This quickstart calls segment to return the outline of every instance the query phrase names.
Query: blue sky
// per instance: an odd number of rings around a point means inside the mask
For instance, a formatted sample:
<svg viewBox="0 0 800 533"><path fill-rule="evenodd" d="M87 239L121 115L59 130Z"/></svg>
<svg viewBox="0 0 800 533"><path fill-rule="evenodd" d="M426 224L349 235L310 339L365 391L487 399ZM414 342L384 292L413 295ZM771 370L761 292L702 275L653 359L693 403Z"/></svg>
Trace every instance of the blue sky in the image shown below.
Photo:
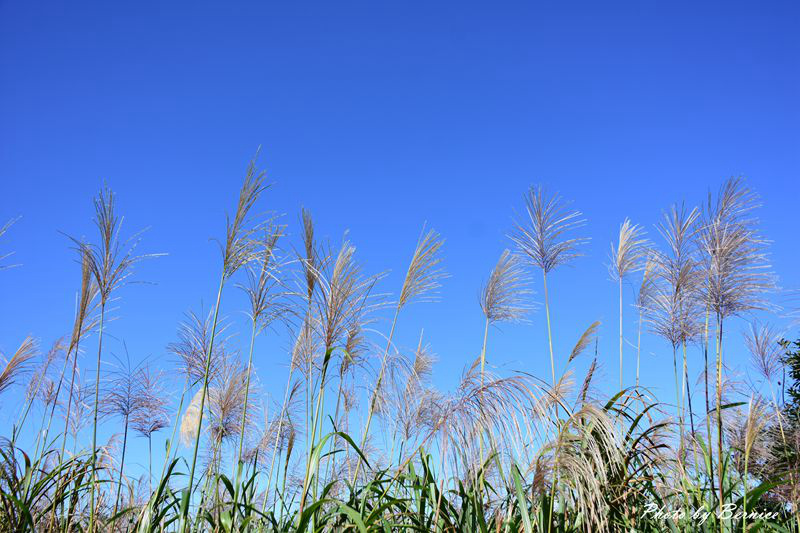
<svg viewBox="0 0 800 533"><path fill-rule="evenodd" d="M347 229L367 272L392 269L381 289L395 292L424 222L445 236L447 279L439 303L412 306L400 322L397 340L401 346L414 346L421 327L439 358L434 383L447 389L480 350L482 320L477 300L479 289L503 248L526 189L537 182L569 199L587 217L585 257L551 276L556 352L565 355L588 324L603 320L599 344L606 382L616 383L617 291L606 270L609 245L626 215L652 230L662 210L678 200L696 204L727 177L743 174L763 198L762 229L773 242L772 262L785 289L799 288L796 218L800 164L800 33L800 6L794 2L517 2L495 3L462 2L176 3L5 3L0 8L0 220L22 216L0 245L22 267L0 272L0 349L9 354L28 333L48 344L69 330L79 270L65 234L91 236L92 198L105 179L117 193L129 232L147 227L141 250L169 254L138 267L134 279L149 282L121 289L108 352L121 354L124 339L134 359L150 356L162 362L184 311L213 303L219 259L212 238L221 236L249 158L262 145L261 160L273 184L261 207L283 213L295 241L300 206L311 209L322 233L337 242ZM503 326L490 334L489 359L499 367L549 375L543 312L536 312L528 325ZM285 339L261 338L256 363L265 391L279 396L286 375ZM671 363L666 342L646 338L642 380L666 399L672 397ZM0 433L8 431L17 393L3 396ZM240 320L243 298L232 290L222 313ZM732 348L728 362L742 370L746 357ZM633 341L634 312L627 308L626 331ZM737 338L745 323L737 320L729 330ZM542 300L539 276L534 277L535 300Z"/></svg>

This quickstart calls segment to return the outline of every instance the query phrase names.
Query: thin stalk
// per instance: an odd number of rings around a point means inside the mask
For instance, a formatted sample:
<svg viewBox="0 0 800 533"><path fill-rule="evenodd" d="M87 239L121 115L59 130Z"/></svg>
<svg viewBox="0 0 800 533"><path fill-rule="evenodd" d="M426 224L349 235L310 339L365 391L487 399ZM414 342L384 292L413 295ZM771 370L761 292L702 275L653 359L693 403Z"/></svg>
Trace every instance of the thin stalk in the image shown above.
<svg viewBox="0 0 800 533"><path fill-rule="evenodd" d="M253 316L252 325L246 380L244 400L237 457L235 477L235 487L231 518L231 531L233 528L236 517L236 512L240 488L240 481L243 464L242 461L243 445L249 396L249 392L252 368L252 363L254 348L254 344L257 332L257 317Z"/></svg>
<svg viewBox="0 0 800 533"><path fill-rule="evenodd" d="M713 465L712 432L711 426L710 411L709 383L708 372L709 364L708 360L709 342L709 312L708 307L706 309L704 331L704 362L705 366L704 377L706 413L707 444L706 448L709 455L709 465ZM709 469L710 486L712 493L714 489L714 470L711 466Z"/></svg>
<svg viewBox="0 0 800 533"><path fill-rule="evenodd" d="M543 276L543 284L545 300L545 305L547 328L550 358L551 364L552 383L554 387L556 383L555 374L554 357L551 328L551 323L549 303L549 298L547 282L547 274L545 270L542 270Z"/></svg>
<svg viewBox="0 0 800 533"><path fill-rule="evenodd" d="M69 350L65 356L65 359L56 389L48 421L43 440L46 447L46 444L49 433L54 415L55 409L58 404L58 400L69 360ZM63 461L63 456L58 459ZM44 454L44 448L41 453Z"/></svg>
<svg viewBox="0 0 800 533"><path fill-rule="evenodd" d="M96 461L97 456L96 449L97 427L99 404L99 396L100 370L104 327L105 305L105 299L101 303L101 309L98 333L98 345L95 386L92 440L92 458L91 463L92 469L91 484L92 488L90 498L90 514L88 532L94 533L96 504L95 497L97 490Z"/></svg>
<svg viewBox="0 0 800 533"><path fill-rule="evenodd" d="M295 365L290 361L290 369L288 377L282 409L280 414L276 436L273 447L273 452L269 472L267 487L265 493L264 502L262 506L262 514L266 506L267 497L270 491L272 479L272 475L276 457L278 450L278 446L283 424L284 417L286 410L293 371ZM276 473L276 486L277 484L277 479L280 473Z"/></svg>
<svg viewBox="0 0 800 533"><path fill-rule="evenodd" d="M73 352L73 361L70 384L68 399L67 409L65 417L65 423L60 456L63 457L65 451L66 441L69 430L69 426L75 379L77 371L77 358L79 351L80 336L77 337L75 344L75 348ZM67 359L69 359L69 352L67 355Z"/></svg>
<svg viewBox="0 0 800 533"><path fill-rule="evenodd" d="M686 392L686 396L688 400L688 405L689 411L692 448L693 456L695 465L699 464L697 456L696 435L696 431L694 423L691 388L688 384L689 380L688 374L687 351L687 345L685 339L682 344L683 357L684 367L683 366L684 374L684 381L687 385Z"/></svg>
<svg viewBox="0 0 800 533"><path fill-rule="evenodd" d="M339 380L339 384L337 393L337 397L333 420L334 420L334 424L338 423L339 414L343 389L344 377L343 373L340 370ZM335 450L335 447L338 440L338 436L334 436L329 447L329 454ZM325 477L326 479L329 472L329 468L332 461L330 460L326 461ZM396 428L393 437L392 451L389 456L390 460L393 456L394 444L394 439L397 433ZM350 357L346 353L345 356ZM338 430L338 427L333 429Z"/></svg>
<svg viewBox="0 0 800 533"><path fill-rule="evenodd" d="M16 440L18 437L30 411L33 403L37 395L43 379L49 367L50 361L48 360L44 367L37 377L36 384L30 389L32 392L27 399L25 406L20 416L20 420L18 422L12 429L12 435L11 442L12 446L16 444Z"/></svg>
<svg viewBox="0 0 800 533"><path fill-rule="evenodd" d="M556 384L552 335L549 302L549 296L547 282L547 272L542 268L543 276L543 284L545 299L545 305L547 328L549 349L551 364L552 381L554 388ZM557 482L558 474L557 467L554 475L551 498L550 505L550 518L547 530L550 533L552 525L552 514L554 506L555 494L555 489ZM554 411L556 424L558 424L558 402L555 402Z"/></svg>
<svg viewBox="0 0 800 533"><path fill-rule="evenodd" d="M179 528L181 532L185 533L188 522L189 501L191 497L192 487L196 465L201 433L206 397L208 390L210 366L212 356L222 292L224 285L225 278L224 273L221 276L216 301L212 325L211 336L208 351L206 355L206 360L199 412L199 416L191 466L188 484L184 498L181 521Z"/></svg>
<svg viewBox="0 0 800 533"><path fill-rule="evenodd" d="M677 361L677 347L673 343L673 365L675 385L676 403L677 418L681 437L681 443L683 443L684 437L684 432L682 410L681 403L682 405L681 391Z"/></svg>
<svg viewBox="0 0 800 533"><path fill-rule="evenodd" d="M313 420L311 431L310 439L312 450L315 445L318 427L321 423L320 414L324 408L324 399L325 381L330 354L332 348L327 347L326 350L320 376L319 389L316 400L316 405L314 409ZM303 491L297 518L302 514L305 504L310 483L310 478L311 461L309 457L306 463L306 467L303 486Z"/></svg>
<svg viewBox="0 0 800 533"><path fill-rule="evenodd" d="M122 488L122 481L124 466L126 450L128 431L128 415L126 415L124 425L124 433L123 442L122 455L118 480L118 489L113 512L111 516L115 516L118 508L118 505Z"/></svg>
<svg viewBox="0 0 800 533"><path fill-rule="evenodd" d="M190 377L188 373L187 374L176 415L171 438L167 442L165 458L162 468L161 478L163 478L165 474L167 466L171 461L172 450L181 416L183 410L182 407L184 403L186 393L189 387L189 383Z"/></svg>
<svg viewBox="0 0 800 533"><path fill-rule="evenodd" d="M687 345L685 340L682 345L683 353L684 387L685 395L688 401L688 407L690 418L690 427L692 435L694 435L695 431L692 402L691 393L691 388L689 385L688 360L687 355Z"/></svg>
<svg viewBox="0 0 800 533"><path fill-rule="evenodd" d="M152 434L148 434L148 489L148 493L152 495Z"/></svg>
<svg viewBox="0 0 800 533"><path fill-rule="evenodd" d="M717 339L717 389L716 393L717 405L717 418L718 444L717 448L718 456L719 492L719 504L720 514L723 510L724 498L723 475L723 443L722 404L722 353L723 331L723 320L718 312L717 317L718 332Z"/></svg>
<svg viewBox="0 0 800 533"><path fill-rule="evenodd" d="M481 354L481 366L480 370L481 374L481 404L483 404L484 398L485 374L485 364L489 324L489 320L487 316L485 323L484 333ZM481 428L479 441L480 451L480 458L481 472L479 480L479 490L482 490L484 477L483 471L484 457L483 443L484 435L483 427Z"/></svg>
<svg viewBox="0 0 800 533"><path fill-rule="evenodd" d="M636 374L636 386L639 387L640 367L641 339L643 315L642 310L640 306L639 310L638 321L637 344L637 351Z"/></svg>
<svg viewBox="0 0 800 533"><path fill-rule="evenodd" d="M619 289L619 370L620 390L623 390L623 307L623 302L622 276L620 276L618 285Z"/></svg>
<svg viewBox="0 0 800 533"><path fill-rule="evenodd" d="M386 363L399 313L401 307L399 302L395 311L386 346L382 359L381 367L371 399L366 422L361 442L360 448L363 449L365 445L374 411L377 401L377 397L385 371ZM361 459L359 455L351 482L354 484L359 472Z"/></svg>

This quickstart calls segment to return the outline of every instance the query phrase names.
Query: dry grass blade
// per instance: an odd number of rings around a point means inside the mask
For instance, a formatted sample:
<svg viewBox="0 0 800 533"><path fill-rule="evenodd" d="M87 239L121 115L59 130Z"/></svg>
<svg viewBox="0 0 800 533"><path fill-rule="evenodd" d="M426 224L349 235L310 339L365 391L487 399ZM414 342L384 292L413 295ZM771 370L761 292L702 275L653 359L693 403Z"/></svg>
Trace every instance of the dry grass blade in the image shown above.
<svg viewBox="0 0 800 533"><path fill-rule="evenodd" d="M620 226L618 242L617 245L611 244L611 262L609 270L614 281L618 281L625 278L629 273L643 269L644 261L648 254L648 240L644 238L645 231L641 226L633 224L627 217Z"/></svg>
<svg viewBox="0 0 800 533"><path fill-rule="evenodd" d="M440 287L440 281L447 276L443 269L439 267L442 260L441 251L444 241L435 231L430 230L422 236L418 242L410 264L405 277L398 302L398 310L415 299L430 298L430 294Z"/></svg>
<svg viewBox="0 0 800 533"><path fill-rule="evenodd" d="M14 354L5 364L3 370L0 374L0 394L8 388L19 381L24 374L30 369L30 362L38 353L36 342L30 335L21 344Z"/></svg>
<svg viewBox="0 0 800 533"><path fill-rule="evenodd" d="M585 350L595 337L597 330L601 324L601 321L596 321L590 325L581 336L572 350L568 359L568 363L573 361L577 357Z"/></svg>
<svg viewBox="0 0 800 533"><path fill-rule="evenodd" d="M517 321L523 319L529 308L524 304L524 297L532 292L527 288L527 279L519 256L513 254L508 250L504 250L501 255L481 293L480 305L485 316L490 323L505 321Z"/></svg>
<svg viewBox="0 0 800 533"><path fill-rule="evenodd" d="M510 237L518 246L521 252L528 256L532 263L547 273L557 266L565 264L580 255L577 251L578 246L589 240L584 238L565 239L564 234L583 225L584 221L579 211L570 211L558 195L548 197L540 186L531 188L526 196L527 224L517 223L515 233Z"/></svg>

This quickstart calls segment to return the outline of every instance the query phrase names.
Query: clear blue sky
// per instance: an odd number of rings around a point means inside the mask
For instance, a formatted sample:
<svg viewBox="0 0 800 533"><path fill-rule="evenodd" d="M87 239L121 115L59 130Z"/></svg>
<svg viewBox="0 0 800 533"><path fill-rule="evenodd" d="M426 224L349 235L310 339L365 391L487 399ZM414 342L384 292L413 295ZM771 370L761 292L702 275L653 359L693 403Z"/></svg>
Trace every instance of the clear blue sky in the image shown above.
<svg viewBox="0 0 800 533"><path fill-rule="evenodd" d="M675 201L698 202L728 176L743 174L764 199L763 230L774 242L771 258L785 288L799 288L796 214L800 165L800 4L793 2L375 2L131 3L3 2L0 8L0 220L23 216L0 244L22 267L0 272L0 348L7 354L30 332L47 344L69 330L79 270L63 232L78 236L91 233L92 197L105 179L117 193L128 231L149 227L141 249L170 255L141 265L134 279L154 283L123 288L108 350L119 355L124 338L135 360L149 355L162 360L184 311L212 303L218 268L217 248L209 239L221 236L248 161L259 145L273 186L262 206L285 214L294 239L300 206L311 209L322 233L337 241L347 228L367 271L393 270L381 289L395 291L424 221L447 237L446 266L452 277L443 285L441 303L413 306L401 321L397 340L401 346L415 345L421 326L439 359L434 382L444 388L453 386L462 367L479 354L482 328L477 292L503 248L527 186L538 182L572 200L588 219L586 256L552 275L555 348L564 357L588 323L603 320L600 348L605 380L616 383L616 289L605 271L609 245L625 215L651 229L662 211ZM497 365L549 376L543 313L535 313L529 325L503 327L490 338L489 359ZM671 363L666 342L647 338L642 381L671 399ZM256 364L266 391L278 395L285 378L285 341L260 340ZM8 433L16 395L2 397L0 433ZM232 291L223 313L240 318L243 299ZM628 307L627 332L633 338L634 314ZM734 352L728 361L739 366L745 357ZM738 321L728 330L737 337L744 324ZM533 285L541 302L539 276Z"/></svg>

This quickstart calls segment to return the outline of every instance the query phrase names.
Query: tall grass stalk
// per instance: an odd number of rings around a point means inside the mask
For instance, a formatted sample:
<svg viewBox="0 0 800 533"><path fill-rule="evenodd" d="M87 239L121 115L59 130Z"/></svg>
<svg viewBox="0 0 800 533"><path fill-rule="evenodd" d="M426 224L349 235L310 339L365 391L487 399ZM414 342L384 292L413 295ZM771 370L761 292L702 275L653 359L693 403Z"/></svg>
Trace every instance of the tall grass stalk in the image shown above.
<svg viewBox="0 0 800 533"><path fill-rule="evenodd" d="M211 333L205 358L197 424L188 484L183 495L181 506L181 518L179 530L184 533L189 526L189 509L200 441L210 376L211 364L218 326L220 305L223 291L226 281L251 260L253 251L251 238L254 228L247 228L248 216L261 194L266 188L264 184L265 172L256 170L256 162L254 158L249 164L244 182L240 190L238 203L233 219L228 219L226 226L226 239L222 249L222 266L211 325Z"/></svg>
<svg viewBox="0 0 800 533"><path fill-rule="evenodd" d="M579 211L570 211L558 195L547 196L543 188L539 186L530 188L525 198L527 219L525 223L517 222L515 231L510 238L516 243L521 253L528 258L532 265L541 269L543 277L543 282L549 351L550 356L552 385L556 385L554 356L550 314L550 304L547 280L547 274L556 267L570 262L580 255L576 248L589 240L582 238L563 238L566 232L582 226L584 222Z"/></svg>
<svg viewBox="0 0 800 533"><path fill-rule="evenodd" d="M369 401L369 406L360 446L364 447L367 441L371 423L374 413L386 370L387 359L394 335L395 329L400 312L405 306L416 299L424 299L440 286L440 280L446 276L445 272L440 268L441 258L441 251L444 241L435 231L431 230L426 233L424 231L418 242L405 276L398 300L396 304L386 345L382 355L379 373ZM359 457L350 483L355 483L362 462Z"/></svg>

